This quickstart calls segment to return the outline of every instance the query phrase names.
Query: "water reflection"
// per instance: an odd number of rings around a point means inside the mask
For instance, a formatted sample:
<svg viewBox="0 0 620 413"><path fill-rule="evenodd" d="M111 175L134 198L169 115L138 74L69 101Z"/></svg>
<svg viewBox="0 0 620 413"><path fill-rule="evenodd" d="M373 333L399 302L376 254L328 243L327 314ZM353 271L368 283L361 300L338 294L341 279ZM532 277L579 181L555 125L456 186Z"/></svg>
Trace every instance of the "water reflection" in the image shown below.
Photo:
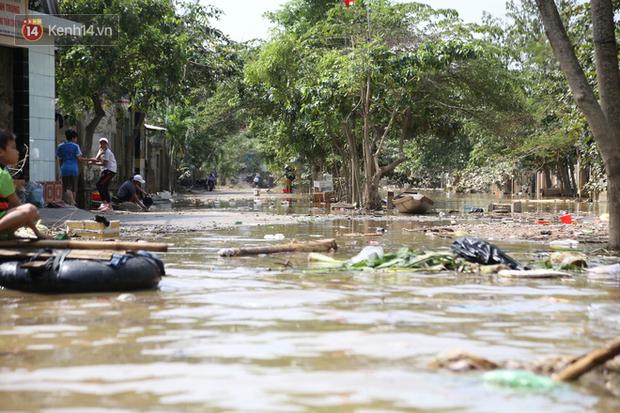
<svg viewBox="0 0 620 413"><path fill-rule="evenodd" d="M600 215L608 212L607 202L589 202L585 200L565 199L538 199L503 196L497 196L490 194L473 194L449 193L437 190L420 191L434 200L433 212L465 213L471 208L481 208L487 212L490 203L509 204L513 202L521 202L523 212L536 213L550 213L559 214L563 211L580 215ZM309 214L307 213L323 215L331 213L339 213L338 208L332 210L331 205L321 204L313 204L309 195L305 194L296 194L291 198L274 197L267 194L251 199L234 199L206 198L192 206L196 208L219 209L253 212L267 212L275 214ZM387 211L387 215L398 215L397 210ZM189 207L184 204L179 206L185 210ZM384 192L383 197L385 202L387 196Z"/></svg>

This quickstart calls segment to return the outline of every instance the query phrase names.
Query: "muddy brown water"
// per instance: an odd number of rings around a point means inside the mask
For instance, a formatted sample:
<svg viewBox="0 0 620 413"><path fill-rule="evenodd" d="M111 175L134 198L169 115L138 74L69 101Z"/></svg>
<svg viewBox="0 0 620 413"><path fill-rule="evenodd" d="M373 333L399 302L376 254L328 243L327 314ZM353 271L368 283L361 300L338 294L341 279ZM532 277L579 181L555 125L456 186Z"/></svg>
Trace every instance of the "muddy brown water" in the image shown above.
<svg viewBox="0 0 620 413"><path fill-rule="evenodd" d="M306 254L222 259L215 254L220 247L267 244L263 235L280 233L301 240L335 237L341 247L335 257L346 258L355 254L372 239L390 250L405 246L434 249L448 246L450 241L401 230L419 228L420 222L343 219L286 226L241 227L182 236L163 236L159 240L176 244L164 257L168 273L158 290L131 294L96 294L69 296L49 296L0 291L0 411L23 412L426 412L619 412L620 400L577 384L546 393L530 393L485 386L477 374L458 374L430 369L429 363L437 354L459 348L494 360L531 360L558 354L579 355L620 334L620 282L612 277L593 280L580 275L564 280L505 280L489 276L442 274L307 271ZM546 249L542 244L497 243L518 260L529 262ZM373 232L378 227L388 228L383 238L347 237L343 234Z"/></svg>

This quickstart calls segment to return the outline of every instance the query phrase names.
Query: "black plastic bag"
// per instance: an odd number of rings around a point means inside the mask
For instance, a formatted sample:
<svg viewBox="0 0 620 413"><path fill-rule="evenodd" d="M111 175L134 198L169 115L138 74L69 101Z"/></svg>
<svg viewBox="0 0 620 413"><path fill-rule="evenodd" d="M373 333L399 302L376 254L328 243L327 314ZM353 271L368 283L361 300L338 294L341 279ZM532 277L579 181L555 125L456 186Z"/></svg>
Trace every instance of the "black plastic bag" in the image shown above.
<svg viewBox="0 0 620 413"><path fill-rule="evenodd" d="M495 246L481 239L473 237L463 237L454 241L452 245L452 250L459 256L470 262L486 265L504 264L508 266L512 269L524 269L519 263Z"/></svg>
<svg viewBox="0 0 620 413"><path fill-rule="evenodd" d="M153 204L154 202L152 198L153 197L148 196L144 196L143 200L142 198L143 204L144 204L146 208L150 208Z"/></svg>

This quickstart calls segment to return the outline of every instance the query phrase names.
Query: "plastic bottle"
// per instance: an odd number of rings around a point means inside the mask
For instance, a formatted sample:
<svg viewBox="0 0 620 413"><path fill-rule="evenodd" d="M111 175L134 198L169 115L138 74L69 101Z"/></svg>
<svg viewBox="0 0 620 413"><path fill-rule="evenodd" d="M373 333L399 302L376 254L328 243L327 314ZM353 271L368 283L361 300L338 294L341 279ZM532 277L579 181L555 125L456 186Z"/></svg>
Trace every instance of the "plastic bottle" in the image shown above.
<svg viewBox="0 0 620 413"><path fill-rule="evenodd" d="M550 242L550 245L552 249L560 250L565 249L573 249L578 248L579 242L580 241L569 239L566 239L562 240L558 240Z"/></svg>
<svg viewBox="0 0 620 413"><path fill-rule="evenodd" d="M482 377L483 382L487 384L515 389L521 389L539 391L548 391L555 388L560 384L548 377L539 375L525 370L494 370L484 374Z"/></svg>

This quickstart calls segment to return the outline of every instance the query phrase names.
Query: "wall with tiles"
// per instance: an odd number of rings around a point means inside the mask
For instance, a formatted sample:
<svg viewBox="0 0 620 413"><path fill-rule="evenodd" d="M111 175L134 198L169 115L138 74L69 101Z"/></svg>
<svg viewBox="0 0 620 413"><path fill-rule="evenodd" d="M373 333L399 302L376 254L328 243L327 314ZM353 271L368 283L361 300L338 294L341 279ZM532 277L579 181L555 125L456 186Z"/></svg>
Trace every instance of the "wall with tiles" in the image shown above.
<svg viewBox="0 0 620 413"><path fill-rule="evenodd" d="M30 124L30 180L40 182L56 180L55 139L55 73L54 46L36 46L29 48L29 89L30 93L29 100Z"/></svg>

